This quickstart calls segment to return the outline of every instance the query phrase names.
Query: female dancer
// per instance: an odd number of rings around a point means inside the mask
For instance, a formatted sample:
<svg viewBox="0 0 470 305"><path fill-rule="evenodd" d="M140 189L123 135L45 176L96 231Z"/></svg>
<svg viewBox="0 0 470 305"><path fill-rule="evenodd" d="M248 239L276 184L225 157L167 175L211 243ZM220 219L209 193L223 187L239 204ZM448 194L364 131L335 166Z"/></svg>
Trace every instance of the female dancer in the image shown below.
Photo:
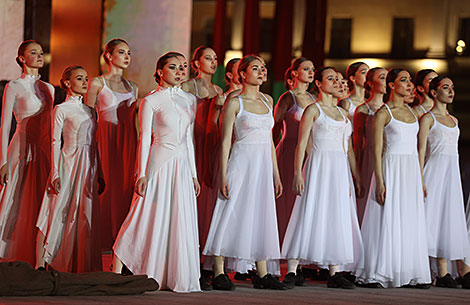
<svg viewBox="0 0 470 305"><path fill-rule="evenodd" d="M0 258L4 259L25 261L35 266L36 239L37 233L36 223L49 172L51 111L53 106L54 92L53 86L39 79L38 70L44 66L43 51L41 45L31 39L20 44L16 61L24 69L21 77L8 83L4 90L0 131L1 142L0 151ZM13 113L17 121L16 131L8 146Z"/></svg>
<svg viewBox="0 0 470 305"><path fill-rule="evenodd" d="M294 60L290 68L292 77L292 88L281 96L274 110L274 119L273 136L275 143L279 142L276 148L277 157L280 177L283 182L284 190L283 196L276 200L276 204L280 242L282 242L296 197L292 187L292 183L294 178L294 170L293 166L294 162L295 148L299 132L299 123L305 108L309 105L315 102L315 98L307 91L309 86L313 82L314 72L314 66L312 62L305 58L301 57ZM282 138L279 143L282 133Z"/></svg>
<svg viewBox="0 0 470 305"><path fill-rule="evenodd" d="M354 122L354 148L363 186L365 187L365 196L357 199L358 220L361 225L368 197L374 166L374 155L373 134L372 123L375 112L383 106L383 97L386 92L386 78L387 70L379 67L371 68L367 73L364 88L370 92L370 98L363 104L357 107L356 111L353 118Z"/></svg>
<svg viewBox="0 0 470 305"><path fill-rule="evenodd" d="M414 84L416 88L415 92L419 95L418 96L419 104L413 107L415 111L418 115L419 118L425 113L429 111L433 106L433 99L429 97L429 85L433 78L437 77L438 75L434 70L430 69L424 69L417 72L414 78Z"/></svg>
<svg viewBox="0 0 470 305"><path fill-rule="evenodd" d="M371 184L371 193L368 200L362 224L362 231L365 253L365 266L363 271L357 272L359 282L373 288L401 287L408 285L418 288L428 288L431 281L426 238L426 231L423 187L419 165L417 147L417 136L419 127L416 115L406 102L411 102L406 97L412 94L412 88L410 76L406 70L397 68L389 71L386 76L387 92L391 94L389 101L375 113L373 124L374 152L374 177Z"/></svg>
<svg viewBox="0 0 470 305"><path fill-rule="evenodd" d="M355 285L338 272L341 269L351 271L362 269L363 261L361 236L355 209L354 186L352 182L351 171L356 179L356 188L360 194L360 179L356 169L354 151L352 150L351 127L346 111L336 106L336 96L338 89L338 80L336 72L333 67L322 67L315 71L315 84L320 95L317 102L308 106L305 110L300 123L299 138L295 153L294 189L298 195L289 222L282 247L282 257L288 259L288 272L284 281L290 288L294 287L296 279L295 273L299 262L303 264L314 264L329 268L330 276L327 287L351 289ZM302 167L308 140L310 139L310 151L302 174ZM333 185L336 191L330 190Z"/></svg>
<svg viewBox="0 0 470 305"><path fill-rule="evenodd" d="M348 98L341 100L337 105L348 111L350 118L353 118L356 108L360 105L364 103L365 99L365 91L364 84L366 80L366 75L369 69L368 65L362 62L355 62L348 66L347 71L346 71L348 87L351 94Z"/></svg>
<svg viewBox="0 0 470 305"><path fill-rule="evenodd" d="M449 114L447 110L447 105L453 102L454 94L453 82L448 77L436 76L429 85L429 96L434 100L434 107L421 117L418 138L418 147L420 164L427 193L425 208L426 216L428 251L430 257L437 258L438 274L436 286L443 287L456 288L458 284L447 271L447 260L462 260L470 251L470 246L468 240L459 165L458 148L459 129L457 119Z"/></svg>
<svg viewBox="0 0 470 305"><path fill-rule="evenodd" d="M280 254L275 205L275 197L282 195L282 187L279 176L271 131L273 124L272 111L272 98L268 97L268 102L260 95L259 88L263 82L262 63L256 56L248 55L240 61L238 71L243 87L241 94L236 98L229 100L224 107L222 115L221 178L220 187L221 195L217 201L204 251L205 255L215 255L215 277L213 281L213 289L232 290L236 287L224 272L224 259L227 259L228 268L243 273L256 262L257 273L259 277L253 280L255 288L285 289L285 285L268 273L266 260L279 260ZM232 132L235 133L236 138L232 148Z"/></svg>
<svg viewBox="0 0 470 305"><path fill-rule="evenodd" d="M157 280L161 289L168 289L178 292L200 291L199 278L199 256L197 226L196 197L199 193L200 187L198 183L194 155L193 132L196 104L194 96L178 88L181 81L180 60L172 53L161 56L157 62L155 78L159 81L159 90L143 99L139 115L141 135L139 144L138 177L135 187L136 192L129 213L120 230L114 246L115 260L115 272L120 272L121 261L135 274L145 274Z"/></svg>
<svg viewBox="0 0 470 305"><path fill-rule="evenodd" d="M108 73L93 79L90 83L86 97L85 103L92 108L96 108L98 115L97 138L98 146L101 159L104 177L107 186L100 198L100 203L103 243L103 248L109 249L112 244L124 219L128 213L133 191L137 141L136 116L136 98L138 94L138 88L135 83L127 80L123 77L123 71L130 65L131 55L128 43L121 39L112 39L106 46L103 57L108 66Z"/></svg>
<svg viewBox="0 0 470 305"><path fill-rule="evenodd" d="M50 177L51 185L45 193L37 224L39 229L38 238L37 266L43 266L45 262L60 272L84 272L101 271L101 250L98 238L99 230L99 208L98 195L103 189L103 179L98 179L100 168L95 137L96 131L96 121L92 109L82 103L82 97L86 94L88 86L88 77L86 71L80 66L71 66L64 70L61 80L61 85L67 92L66 100L61 104L55 107L53 114L52 143L52 157L53 163ZM61 138L63 138L63 147L61 150Z"/></svg>

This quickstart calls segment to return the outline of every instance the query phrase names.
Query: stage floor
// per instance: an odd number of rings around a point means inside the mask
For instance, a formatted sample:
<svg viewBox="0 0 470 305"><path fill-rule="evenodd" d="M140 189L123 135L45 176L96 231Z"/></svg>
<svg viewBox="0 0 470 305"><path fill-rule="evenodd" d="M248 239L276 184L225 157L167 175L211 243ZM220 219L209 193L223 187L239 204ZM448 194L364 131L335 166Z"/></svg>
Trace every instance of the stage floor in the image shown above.
<svg viewBox="0 0 470 305"><path fill-rule="evenodd" d="M213 291L199 293L181 294L165 291L160 291L141 295L127 296L79 297L0 297L0 304L78 304L82 305L97 304L205 304L217 305L221 304L225 305L238 304L367 304L452 304L469 303L470 297L470 290L460 289L449 289L433 287L427 290L401 288L391 289L377 289L357 288L353 290L329 289L324 282L308 281L308 286L285 291L276 291L255 289L247 282L236 282L237 289L231 292Z"/></svg>

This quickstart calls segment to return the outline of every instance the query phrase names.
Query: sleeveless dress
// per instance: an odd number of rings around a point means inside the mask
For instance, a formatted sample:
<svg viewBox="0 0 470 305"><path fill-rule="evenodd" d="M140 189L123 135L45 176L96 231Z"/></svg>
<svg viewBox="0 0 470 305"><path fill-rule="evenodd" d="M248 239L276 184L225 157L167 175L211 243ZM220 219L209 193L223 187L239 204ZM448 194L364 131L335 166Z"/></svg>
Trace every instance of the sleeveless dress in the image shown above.
<svg viewBox="0 0 470 305"><path fill-rule="evenodd" d="M101 271L101 250L99 240L99 207L97 183L98 163L96 142L95 138L96 130L96 122L89 107L82 103L82 97L68 96L62 104L55 107L53 114L52 149L52 158L53 162L50 181L54 181L57 177L61 179L61 188L59 194L55 194L45 191L37 225L45 237L44 251L44 260L57 271L79 273L84 272ZM61 149L61 137L63 137L63 148Z"/></svg>
<svg viewBox="0 0 470 305"><path fill-rule="evenodd" d="M101 231L103 246L104 249L110 249L123 221L128 213L134 190L137 141L136 118L136 99L135 92L132 86L128 83L129 87L132 88L131 92L125 93L115 92L109 88L104 77L100 77L104 87L98 94L96 107L98 116L97 139L103 173L106 185L104 192L100 196L100 209L102 226Z"/></svg>
<svg viewBox="0 0 470 305"><path fill-rule="evenodd" d="M266 114L257 114L245 111L242 99L239 95L240 109L236 117L234 125L235 141L232 147L227 169L227 178L230 191L228 201L220 193L217 201L203 254L208 255L226 257L226 269L244 273L254 267L256 261L267 260L268 270L278 271L280 254L273 181L272 152L272 144L271 131L274 123L272 115L272 109L261 99L269 110Z"/></svg>
<svg viewBox="0 0 470 305"><path fill-rule="evenodd" d="M139 177L147 177L147 188L142 198L135 193L131 208L120 230L114 245L114 254L135 274L145 274L158 282L161 289L168 289L178 292L200 291L199 279L200 275L197 222L196 198L194 190L193 178L197 177L194 155L193 133L196 102L194 96L178 88L161 89L143 99L139 112L141 135L139 146Z"/></svg>
<svg viewBox="0 0 470 305"><path fill-rule="evenodd" d="M362 151L362 156L355 156L361 158L361 162L358 165L362 183L364 187L365 195L361 198L357 198L357 212L359 224L362 224L363 217L366 206L370 193L375 191L371 189L371 183L372 177L374 173L374 158L373 131L373 117L375 113L366 102L365 104L368 109L368 114L365 120L365 128Z"/></svg>
<svg viewBox="0 0 470 305"><path fill-rule="evenodd" d="M299 259L301 264L315 264L326 269L329 265L342 265L343 270L354 271L363 267L363 248L360 230L356 214L354 188L347 155L348 143L352 131L350 122L338 108L344 120L337 121L327 116L318 103L309 106L318 108L320 114L313 124L310 134L311 152L308 156L303 169L303 175L305 179L305 186L303 194L297 197L282 246L282 257L288 259Z"/></svg>
<svg viewBox="0 0 470 305"><path fill-rule="evenodd" d="M283 125L282 138L276 148L277 161L278 163L280 177L283 185L283 192L282 196L276 199L276 204L280 242L282 242L296 198L296 195L292 189L294 176L294 165L295 153L299 130L299 125L304 109L298 105L297 101L293 92L290 89L290 93L294 102L291 108L287 111ZM317 100L308 92L314 103Z"/></svg>
<svg viewBox="0 0 470 305"><path fill-rule="evenodd" d="M349 115L351 119L354 117L354 114L357 108L357 106L353 103L351 98L349 97L347 98L350 104L350 106L348 110ZM353 126L353 122L351 122L352 128Z"/></svg>
<svg viewBox="0 0 470 305"><path fill-rule="evenodd" d="M51 114L54 97L54 87L35 76L23 74L20 78L9 82L5 87L3 99L1 127L1 157L0 166L7 164L9 171L8 183L1 188L0 195L0 259L25 261L34 266L36 261L36 240L37 232L36 223L43 195L48 182L47 178L50 171L50 132ZM17 128L8 146L12 118L13 113L17 122Z"/></svg>
<svg viewBox="0 0 470 305"><path fill-rule="evenodd" d="M456 121L454 127L448 127L442 124L437 120L432 112L429 112L434 119L434 123L429 133L428 140L428 144L426 148L426 157L423 175L428 194L425 201L425 206L427 229L427 237L429 256L437 258L444 258L448 260L452 260L463 259L470 251L470 247L467 232L460 172L459 164L458 145L458 140L460 132Z"/></svg>
<svg viewBox="0 0 470 305"><path fill-rule="evenodd" d="M382 206L377 203L375 197L376 183L374 175L371 187L372 191L368 200L361 229L364 244L365 256L365 262L364 271L356 273L359 282L366 283L379 283L384 287L398 287L409 284L427 284L431 282L426 235L426 223L424 207L424 198L417 149L417 135L419 127L417 117L415 123L405 123L394 118L387 104L383 105L390 114L391 120L384 128L383 157L383 177L386 190L385 204Z"/></svg>

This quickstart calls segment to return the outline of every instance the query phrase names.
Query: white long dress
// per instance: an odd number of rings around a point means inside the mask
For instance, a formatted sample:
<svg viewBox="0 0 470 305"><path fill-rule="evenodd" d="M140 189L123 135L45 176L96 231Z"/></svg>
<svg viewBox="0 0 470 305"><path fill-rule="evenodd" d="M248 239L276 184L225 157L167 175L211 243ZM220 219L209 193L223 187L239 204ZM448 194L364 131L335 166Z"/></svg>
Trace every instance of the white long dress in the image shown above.
<svg viewBox="0 0 470 305"><path fill-rule="evenodd" d="M36 223L50 168L50 132L51 114L54 97L54 87L34 76L23 74L21 78L9 82L5 88L2 107L1 134L1 153L0 167L8 163L9 175L8 184L2 187L0 193L0 259L28 261L34 267L36 259L36 240L37 232ZM8 144L12 118L14 113L17 123L16 131L9 145Z"/></svg>
<svg viewBox="0 0 470 305"><path fill-rule="evenodd" d="M168 88L159 90L143 99L139 114L141 133L138 164L139 177L147 177L147 187L143 197L134 195L130 211L121 228L114 245L115 255L135 274L144 274L157 280L161 289L168 289L178 292L200 291L199 279L200 271L196 201L193 179L197 177L194 154L193 132L196 103L194 96L177 88Z"/></svg>
<svg viewBox="0 0 470 305"><path fill-rule="evenodd" d="M374 112L366 102L365 104L368 109L368 113L365 120L363 145L362 150L362 156L355 156L360 158L359 168L361 177L361 183L363 184L365 191L365 195L361 198L357 198L357 212L359 224L362 224L363 217L366 205L370 194L373 192L371 188L371 182L374 170L374 157L373 134L373 120Z"/></svg>
<svg viewBox="0 0 470 305"><path fill-rule="evenodd" d="M271 108L263 101L269 111L265 114L254 114L244 110L242 98L238 96L240 108L235 120L234 127L235 139L228 162L227 177L230 192L228 201L220 193L217 201L203 255L226 256L226 268L230 270L245 273L254 267L256 261L267 260L269 272L278 273L278 262L280 255L273 180L272 151L272 142L271 131L274 124Z"/></svg>
<svg viewBox="0 0 470 305"><path fill-rule="evenodd" d="M383 206L379 205L375 199L376 181L374 176L372 180L372 190L367 203L361 230L364 244L365 256L365 264L363 272L357 272L358 281L365 283L379 283L384 287L398 287L409 284L427 284L431 282L426 235L426 223L424 207L424 198L417 149L417 135L419 127L417 117L415 123L405 123L394 118L388 106L384 105L390 114L391 120L384 128L383 153L383 177L386 190L385 202Z"/></svg>
<svg viewBox="0 0 470 305"><path fill-rule="evenodd" d="M426 188L428 194L425 201L425 206L427 230L427 237L429 256L437 258L444 258L450 261L451 260L463 259L470 250L467 232L459 164L458 145L459 129L456 121L454 127L448 127L442 124L437 120L432 112L429 112L434 119L434 123L429 132L425 163L423 175Z"/></svg>
<svg viewBox="0 0 470 305"><path fill-rule="evenodd" d="M314 104L309 107L317 107L320 114L313 124L310 134L311 152L308 156L303 171L303 175L305 179L305 188L303 194L297 197L282 246L282 257L288 259L299 259L301 264L316 264L325 268L329 265L342 265L343 270L352 271L363 268L363 245L355 208L354 187L347 155L349 139L351 135L351 122L340 112L344 119L338 122L326 115L319 104Z"/></svg>
<svg viewBox="0 0 470 305"><path fill-rule="evenodd" d="M44 260L55 269L62 272L84 272L101 271L101 250L99 240L99 206L97 184L98 162L96 140L96 121L89 107L83 104L81 97L67 96L66 100L61 104L55 107L53 114L52 147L52 167L50 181L60 178L61 186L59 194L45 192L37 223L39 229L45 237L45 247ZM61 137L63 137L63 148L61 149Z"/></svg>

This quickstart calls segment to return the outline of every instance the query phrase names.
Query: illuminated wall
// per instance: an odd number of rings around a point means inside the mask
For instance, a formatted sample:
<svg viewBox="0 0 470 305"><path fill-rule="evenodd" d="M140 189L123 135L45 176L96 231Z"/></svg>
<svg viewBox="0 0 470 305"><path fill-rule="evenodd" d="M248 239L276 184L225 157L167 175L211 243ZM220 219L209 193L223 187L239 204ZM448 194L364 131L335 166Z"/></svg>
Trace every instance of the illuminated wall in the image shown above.
<svg viewBox="0 0 470 305"><path fill-rule="evenodd" d="M139 95L143 96L149 91L156 87L153 75L155 71L155 64L158 57L168 51L177 51L186 55L189 62L190 54L192 0L135 0L131 1L105 0L103 46L110 40L114 38L124 38L130 45L132 56L131 63L126 74L127 78L136 82L139 86Z"/></svg>
<svg viewBox="0 0 470 305"><path fill-rule="evenodd" d="M24 16L25 4L24 0L0 0L0 36L3 42L0 45L0 80L9 80L17 78L21 75L21 70L15 60L17 53L17 48L23 40L24 34Z"/></svg>
<svg viewBox="0 0 470 305"><path fill-rule="evenodd" d="M102 2L99 0L52 0L52 17L50 46L51 54L49 81L54 85L58 85L63 71L67 66L74 65L82 65L87 71L90 78L99 75L99 64L102 23Z"/></svg>

